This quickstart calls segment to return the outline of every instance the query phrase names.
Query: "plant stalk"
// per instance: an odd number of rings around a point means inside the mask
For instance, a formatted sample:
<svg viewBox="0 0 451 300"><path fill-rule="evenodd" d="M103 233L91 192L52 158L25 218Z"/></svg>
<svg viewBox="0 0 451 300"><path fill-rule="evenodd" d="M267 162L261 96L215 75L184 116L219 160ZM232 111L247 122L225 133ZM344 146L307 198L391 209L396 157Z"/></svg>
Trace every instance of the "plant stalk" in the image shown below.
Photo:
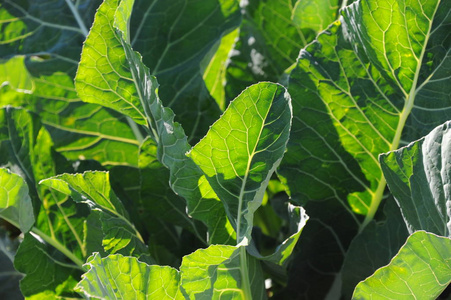
<svg viewBox="0 0 451 300"><path fill-rule="evenodd" d="M242 287L243 293L243 300L252 300L252 296L250 284L249 279L249 273L247 259L247 255L246 248L245 246L241 246L239 256L240 254L240 268L242 284L241 289Z"/></svg>

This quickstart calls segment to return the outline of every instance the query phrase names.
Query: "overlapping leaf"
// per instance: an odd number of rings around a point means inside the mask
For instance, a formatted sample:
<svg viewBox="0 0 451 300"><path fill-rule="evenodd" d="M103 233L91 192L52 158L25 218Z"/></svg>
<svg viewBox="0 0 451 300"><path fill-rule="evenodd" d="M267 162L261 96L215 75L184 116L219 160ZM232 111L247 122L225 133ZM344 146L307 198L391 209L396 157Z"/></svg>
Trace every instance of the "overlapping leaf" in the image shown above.
<svg viewBox="0 0 451 300"><path fill-rule="evenodd" d="M394 196L403 214L404 219L411 233L418 230L425 230L442 236L451 237L450 223L451 217L449 209L451 201L451 141L450 120L444 124L436 128L425 137L398 150L380 156L381 164L390 189Z"/></svg>
<svg viewBox="0 0 451 300"><path fill-rule="evenodd" d="M150 133L158 145L158 157L161 163L170 170L170 187L187 201L188 213L195 218L202 221L207 225L209 232L209 242L229 244L233 239L233 230L225 217L224 209L199 169L185 154L191 147L187 141L187 137L179 124L174 122L174 113L169 109L164 107L156 93L158 86L155 77L150 76L148 68L142 63L140 55L133 51L128 41L127 21L130 17L130 8L133 1L125 1L120 3L111 1L106 1L99 10L99 21L106 17L105 13L113 18L117 4L121 5L116 14L116 21L117 31L111 32L114 28L105 29L101 20L93 25L95 34L103 34L103 29L107 37L114 35L114 39L108 42L108 49L115 47L116 54L120 53L122 63L126 63L126 71L135 79L129 87L134 93L138 94L141 107L139 111L146 115ZM96 66L80 66L79 75L83 73L84 68L92 68ZM129 109L126 103L118 102L113 104ZM96 46L87 44L86 49L94 50ZM83 89L85 83L81 83L77 89ZM114 22L106 18L104 22Z"/></svg>
<svg viewBox="0 0 451 300"><path fill-rule="evenodd" d="M365 299L383 296L383 297L397 299L405 298L428 299L435 299L448 285L451 281L451 240L445 237L441 237L434 234L423 231L419 231L414 233L408 238L406 243L388 265L376 271L372 276L358 284L353 295L353 299Z"/></svg>
<svg viewBox="0 0 451 300"><path fill-rule="evenodd" d="M2 201L5 205L5 218L13 224L25 231L30 230L35 234L35 238L30 235L27 239L29 243L22 243L15 260L15 266L26 275L21 285L21 290L29 296L42 292L51 295L58 295L70 292L73 287L69 283L74 281L74 270L81 268L83 258L86 257L88 247L86 238L88 234L84 229L87 210L69 200L67 196L54 193L46 187L37 185L37 181L56 174L57 169L65 169L64 160L60 160L58 167L54 161L59 159L52 149L52 144L49 134L34 115L22 109L6 108L0 110L0 131L2 135L0 146L0 152L4 154L2 158L2 164L6 162L7 167L17 173L22 175L28 186L28 195L26 195L24 183L18 180L19 176L10 173L2 169L2 179L8 192L2 193ZM29 268L29 257L38 247L41 258L46 258L38 262L49 269L56 268L58 264L63 264L66 271L62 271L57 281L59 287L56 291L55 286L35 283L44 281L41 269ZM15 206L14 197L19 196L13 192L21 192L20 197L25 205L28 197L33 199L34 213L30 203L21 209L22 213L17 221L15 214L11 213ZM22 220L26 213L28 220ZM15 183L14 189L10 184ZM32 241L38 237L39 241Z"/></svg>
<svg viewBox="0 0 451 300"><path fill-rule="evenodd" d="M188 154L201 169L220 199L224 202L229 219L237 230L238 242L249 241L253 222L253 214L260 205L267 185L272 174L281 161L288 139L292 117L290 98L286 91L282 86L270 83L260 83L247 89L231 103L226 111L216 123L212 126L207 134Z"/></svg>

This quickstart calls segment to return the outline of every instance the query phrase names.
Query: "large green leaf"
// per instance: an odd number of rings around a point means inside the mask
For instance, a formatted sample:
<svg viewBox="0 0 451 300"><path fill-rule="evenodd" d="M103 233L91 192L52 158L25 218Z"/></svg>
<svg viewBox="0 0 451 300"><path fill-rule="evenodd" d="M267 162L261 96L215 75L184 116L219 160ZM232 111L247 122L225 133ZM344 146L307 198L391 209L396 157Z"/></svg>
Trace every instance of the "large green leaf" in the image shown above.
<svg viewBox="0 0 451 300"><path fill-rule="evenodd" d="M425 137L398 150L380 156L381 164L390 189L402 211L404 219L411 233L418 230L425 230L443 236L451 237L450 227L451 213L449 209L451 202L451 170L450 166L451 156L451 122L449 121L436 128Z"/></svg>
<svg viewBox="0 0 451 300"><path fill-rule="evenodd" d="M97 299L116 299L120 298L135 299L184 299L180 296L178 287L180 275L177 270L167 266L149 265L139 261L136 258L119 255L111 255L102 259L98 253L89 258L86 264L88 272L84 274L76 289L85 295Z"/></svg>
<svg viewBox="0 0 451 300"><path fill-rule="evenodd" d="M128 255L132 254L137 256L148 255L147 248L142 237L131 221L129 216L122 203L111 188L109 180L109 173L97 171L95 172L86 172L82 174L63 174L43 180L41 184L49 187L66 195L71 196L74 201L88 204L94 210L98 210L104 213L100 215L104 237L102 243L107 253L120 253Z"/></svg>
<svg viewBox="0 0 451 300"><path fill-rule="evenodd" d="M450 86L445 84L440 87L440 93L432 94L435 85L447 78L446 67L450 51L448 35L451 6L448 1L430 1L422 3L411 1L385 1L360 0L343 9L342 18L317 37L316 41L302 51L297 65L291 74L289 91L293 98L293 108L297 117L293 123L293 132L285 159L280 172L286 179L293 198L301 203L311 200L338 199L345 207L349 204L353 212L367 216L363 226L370 222L377 210L386 185L377 158L379 154L398 148L402 136L409 139L421 137L425 129L438 125L451 117L451 101L448 97Z"/></svg>
<svg viewBox="0 0 451 300"><path fill-rule="evenodd" d="M169 6L165 0L154 0L152 1L136 1L132 17L130 21L130 40L132 47L143 55L143 61L149 68L151 74L156 76L160 84L159 94L165 106L170 107L176 114L175 120L182 124L190 140L197 141L205 134L209 127L220 115L220 109L210 94L203 80L203 60L211 57L215 45L220 42L223 36L238 26L241 18L238 0L211 0L197 1L173 0Z"/></svg>
<svg viewBox="0 0 451 300"><path fill-rule="evenodd" d="M268 83L260 83L247 89L231 103L226 111L216 123L212 126L207 134L188 154L203 171L212 187L225 205L229 219L236 229L239 244L243 241L246 245L250 238L253 221L253 214L260 205L267 185L272 174L281 161L288 140L292 116L290 98L285 88L279 85Z"/></svg>
<svg viewBox="0 0 451 300"><path fill-rule="evenodd" d="M10 172L6 169L0 168L0 217L5 219L18 226L21 231L25 233L29 231L34 224L34 218L33 209L26 182L20 176Z"/></svg>
<svg viewBox="0 0 451 300"><path fill-rule="evenodd" d="M402 299L435 299L448 285L451 281L451 240L447 238L423 231L419 231L414 233L408 238L406 243L388 265L378 270L370 277L358 284L353 295L353 299L383 298Z"/></svg>
<svg viewBox="0 0 451 300"><path fill-rule="evenodd" d="M3 26L0 34L3 38L0 47L0 70L4 69L6 72L0 72L0 93L1 97L0 105L21 106L40 114L41 119L56 142L56 149L70 159L95 159L106 165L125 164L137 165L138 143L124 116L119 116L100 106L82 103L75 92L73 79L80 55L82 44L99 1L73 1L53 0L42 3L27 1L4 1L0 6L0 17ZM52 39L44 38L48 33ZM11 87L14 91L7 88Z"/></svg>

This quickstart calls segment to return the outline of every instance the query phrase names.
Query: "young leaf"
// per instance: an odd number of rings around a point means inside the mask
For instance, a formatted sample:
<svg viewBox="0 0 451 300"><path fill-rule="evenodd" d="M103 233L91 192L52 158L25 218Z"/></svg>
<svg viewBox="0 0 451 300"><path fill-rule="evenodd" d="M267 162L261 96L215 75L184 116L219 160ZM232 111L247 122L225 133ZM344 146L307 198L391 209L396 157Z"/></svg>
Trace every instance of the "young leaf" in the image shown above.
<svg viewBox="0 0 451 300"><path fill-rule="evenodd" d="M24 233L28 232L33 226L35 221L33 212L33 208L29 194L27 185L23 178L0 167L0 217L17 226Z"/></svg>
<svg viewBox="0 0 451 300"><path fill-rule="evenodd" d="M226 111L222 116L210 129L206 136L192 149L188 155L202 170L213 188L225 205L228 216L235 228L238 236L237 241L247 244L249 240L253 223L253 214L260 205L267 185L272 174L281 161L289 135L292 116L290 98L286 90L282 86L270 83L260 83L247 89L231 103Z"/></svg>
<svg viewBox="0 0 451 300"><path fill-rule="evenodd" d="M96 299L116 299L120 298L139 299L154 299L158 300L163 299L183 299L179 293L179 284L180 276L177 270L167 266L149 265L134 258L120 255L110 255L107 257L103 258L97 253L90 257L85 265L89 270L83 275L83 279L77 285L76 290L88 297L92 297Z"/></svg>
<svg viewBox="0 0 451 300"><path fill-rule="evenodd" d="M404 298L427 299L435 299L448 285L451 281L451 259L449 253L451 253L451 240L447 238L423 231L417 231L408 238L406 243L388 265L378 270L370 277L358 284L353 295L353 299L365 299L383 296L385 298L399 299Z"/></svg>
<svg viewBox="0 0 451 300"><path fill-rule="evenodd" d="M402 212L405 221L411 233L418 230L425 230L443 236L451 237L451 230L450 226L451 214L449 210L451 199L451 170L450 166L451 160L451 120L436 128L425 137L402 148L380 156L381 166L388 183L390 190L393 194Z"/></svg>

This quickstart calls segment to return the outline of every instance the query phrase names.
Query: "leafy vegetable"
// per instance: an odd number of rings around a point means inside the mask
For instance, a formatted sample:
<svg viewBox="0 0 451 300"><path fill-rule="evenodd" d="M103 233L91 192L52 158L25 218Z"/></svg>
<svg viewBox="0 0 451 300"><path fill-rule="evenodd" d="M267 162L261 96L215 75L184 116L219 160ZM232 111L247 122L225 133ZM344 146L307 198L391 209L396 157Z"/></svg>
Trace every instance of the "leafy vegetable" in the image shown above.
<svg viewBox="0 0 451 300"><path fill-rule="evenodd" d="M96 1L79 0L19 1L5 0L0 3L0 177L1 259L0 275L13 271L14 281L0 280L0 294L11 299L76 298L111 299L124 298L169 299L310 299L436 297L450 284L449 234L450 170L449 131L451 112L449 76L451 5L448 1L374 0L343 1L333 0L251 0L247 1L229 0L112 0Z"/></svg>

